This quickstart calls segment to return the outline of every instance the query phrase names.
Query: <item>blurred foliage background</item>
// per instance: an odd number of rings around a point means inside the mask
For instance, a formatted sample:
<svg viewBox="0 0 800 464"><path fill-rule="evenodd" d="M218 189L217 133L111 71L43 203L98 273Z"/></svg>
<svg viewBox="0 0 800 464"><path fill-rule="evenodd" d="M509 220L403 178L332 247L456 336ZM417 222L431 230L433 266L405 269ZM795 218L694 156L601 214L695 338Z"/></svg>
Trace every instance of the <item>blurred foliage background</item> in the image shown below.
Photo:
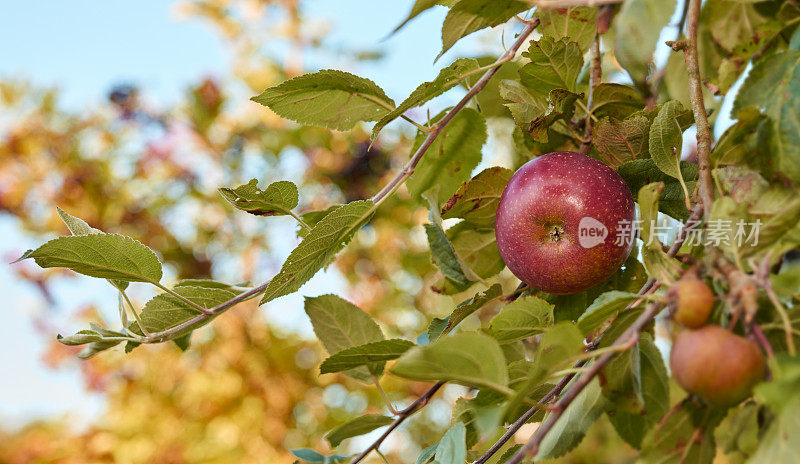
<svg viewBox="0 0 800 464"><path fill-rule="evenodd" d="M146 99L146 89L121 84L109 92L106 104L71 112L60 105L58 92L29 81L0 81L0 105L4 124L0 130L0 214L15 216L27 233L40 237L67 233L56 213L56 205L102 230L130 235L159 252L173 279L207 277L235 282L250 281L274 274L281 262L277 256L294 246L294 226L287 220L255 217L235 211L217 194L218 187L239 185L254 177L263 185L287 178L301 185L301 209L309 211L373 195L405 161L412 142L403 131L389 132L370 148L368 131L344 133L298 126L249 101L250 96L307 70L303 57L309 53L340 53L367 61L380 56L373 50L331 50L325 39L325 28L312 27L299 0L196 0L178 6L190 20L209 23L230 48L230 75L198 78L180 103L164 110ZM171 344L143 347L126 357L115 350L85 361L76 361L74 349L56 343L53 334L63 328L51 326L45 314L36 316L43 338L52 339L43 359L48 369L80 369L87 389L103 393L106 410L86 427L76 427L66 419L54 418L0 431L0 463L291 463L290 448L310 447L326 453L323 433L355 416L385 409L377 390L340 375L317 376L323 348L261 317L253 301L230 311L194 336L192 348L184 354ZM356 238L334 263L347 288L331 288L383 322L388 337L416 338L433 316L441 316L460 296L449 297L425 290L441 279L430 262L422 226L428 212L415 206L402 190ZM433 404L407 422L383 447L391 462L413 462L419 450L449 427L452 403L466 390L449 385ZM627 462L633 455L604 420L564 462ZM41 271L30 263L14 264L13 271L37 287L44 302L53 302L52 282L79 278L61 270ZM427 385L389 378L383 387L399 406L427 389ZM488 147L508 166L523 160L510 145L495 141ZM80 306L70 312L75 322L104 320L98 308ZM511 139L508 117L493 122L492 131ZM357 453L367 441L354 438L344 448ZM289 51L282 58L269 51L277 44ZM300 306L280 308L303 316ZM533 432L526 428L519 441Z"/></svg>

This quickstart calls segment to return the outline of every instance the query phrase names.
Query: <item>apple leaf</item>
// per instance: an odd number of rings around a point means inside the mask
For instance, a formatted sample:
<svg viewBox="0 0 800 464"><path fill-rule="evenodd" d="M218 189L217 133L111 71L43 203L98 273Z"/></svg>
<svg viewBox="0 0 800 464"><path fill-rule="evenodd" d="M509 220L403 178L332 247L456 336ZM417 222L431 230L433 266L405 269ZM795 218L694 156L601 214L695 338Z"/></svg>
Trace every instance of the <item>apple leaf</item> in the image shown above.
<svg viewBox="0 0 800 464"><path fill-rule="evenodd" d="M598 9L589 7L568 7L566 8L553 8L539 9L538 13L541 21L538 30L542 35L558 40L564 38L576 42L583 53L587 51L595 38L596 30L595 23Z"/></svg>
<svg viewBox="0 0 800 464"><path fill-rule="evenodd" d="M773 169L789 178L796 183L800 183L800 122L795 116L800 110L800 51L788 50L764 56L755 61L753 67L739 92L735 101L733 111L737 113L742 109L749 106L761 108L771 121L771 133L769 148L767 152L774 165Z"/></svg>
<svg viewBox="0 0 800 464"><path fill-rule="evenodd" d="M261 304L296 291L321 269L331 263L338 252L346 246L356 233L370 218L375 210L375 206L371 201L364 200L352 202L339 207L328 214L314 226L299 245L291 252L278 273L269 284L262 299Z"/></svg>
<svg viewBox="0 0 800 464"><path fill-rule="evenodd" d="M630 350L615 357L603 371L607 381L602 390L611 404L607 408L610 420L621 437L633 446L638 448L647 431L661 419L669 408L669 389L668 376L661 353L655 345L651 334L643 332L638 343Z"/></svg>
<svg viewBox="0 0 800 464"><path fill-rule="evenodd" d="M450 381L472 387L493 389L502 392L507 391L508 377L504 356L499 344L490 336L477 332L460 332L447 337L443 337L427 346L415 346L398 359L391 372L398 376L415 380L428 381Z"/></svg>
<svg viewBox="0 0 800 464"><path fill-rule="evenodd" d="M575 92L577 79L583 65L583 55L577 43L565 38L555 40L551 37L545 36L531 44L527 52L522 54L531 61L520 69L521 83L533 92L542 97L547 97L553 89L564 89Z"/></svg>
<svg viewBox="0 0 800 464"><path fill-rule="evenodd" d="M613 168L617 168L625 163L642 158L647 158L649 154L649 141L650 121L644 115L635 115L621 121L610 117L605 117L599 120L593 131L592 142L604 162Z"/></svg>
<svg viewBox="0 0 800 464"><path fill-rule="evenodd" d="M142 309L141 318L145 328L150 332L160 332L185 323L199 316L199 312L183 300L169 293L161 293L149 300ZM173 289L179 295L205 309L210 309L236 296L235 292L220 288L195 287L191 286L180 286ZM173 335L172 338L181 337L210 322L215 317L198 318L197 323L185 327L179 332ZM142 336L141 330L135 326L130 329Z"/></svg>
<svg viewBox="0 0 800 464"><path fill-rule="evenodd" d="M153 251L141 243L127 236L103 233L92 233L85 235L64 236L48 241L35 250L28 250L19 260L33 258L38 265L43 268L62 267L87 276L130 282L159 282L162 276L161 264Z"/></svg>
<svg viewBox="0 0 800 464"><path fill-rule="evenodd" d="M514 80L505 80L501 82L499 92L504 104L509 110L514 120L518 126L527 132L531 122L535 119L548 107L547 98L547 94L543 96L530 92L521 82Z"/></svg>
<svg viewBox="0 0 800 464"><path fill-rule="evenodd" d="M463 464L466 460L466 428L463 423L457 422L446 432L437 446L434 458L434 464Z"/></svg>
<svg viewBox="0 0 800 464"><path fill-rule="evenodd" d="M332 447L337 447L344 440L353 437L364 435L378 428L391 424L394 419L380 414L368 414L352 420L330 431L325 437Z"/></svg>
<svg viewBox="0 0 800 464"><path fill-rule="evenodd" d="M640 297L636 293L613 290L604 293L597 297L580 317L577 322L578 327L584 335L588 335L605 321L634 301Z"/></svg>
<svg viewBox="0 0 800 464"><path fill-rule="evenodd" d="M452 196L463 182L469 179L473 170L481 162L481 150L487 138L487 131L485 119L478 111L467 107L456 115L428 149L406 183L408 190L416 200L422 202L422 194L438 185L437 204L441 204ZM414 145L414 150L421 145L427 134L419 132ZM435 120L441 119L443 112Z"/></svg>
<svg viewBox="0 0 800 464"><path fill-rule="evenodd" d="M257 179L251 179L248 183L235 188L220 188L219 193L237 209L259 216L272 216L289 215L291 210L297 206L299 198L298 189L292 182L282 181L272 183L264 190L259 189L257 185Z"/></svg>
<svg viewBox="0 0 800 464"><path fill-rule="evenodd" d="M442 29L442 39L443 47L437 58L441 57L448 50L460 39L481 29L497 26L506 22L515 15L531 8L531 4L522 0L495 0L488 2L484 0L460 0L453 5L445 18Z"/></svg>
<svg viewBox="0 0 800 464"><path fill-rule="evenodd" d="M390 122L403 114L408 110L417 107L449 90L458 85L468 77L479 67L478 63L475 59L467 58L462 58L455 61L447 67L441 70L438 75L433 81L424 83L420 85L396 108L387 114L376 123L372 131L372 138L374 139L382 129Z"/></svg>
<svg viewBox="0 0 800 464"><path fill-rule="evenodd" d="M494 284L490 288L483 292L477 294L471 298L462 302L454 309L450 315L443 319L435 318L428 327L428 338L430 342L434 342L440 337L448 334L459 324L470 315L483 307L490 302L498 298L503 293L500 284Z"/></svg>
<svg viewBox="0 0 800 464"><path fill-rule="evenodd" d="M496 242L496 238L493 230L478 229L466 222L461 222L448 229L446 234L457 255L464 264L474 275L481 279L486 279L498 274L505 268L505 264L500 255ZM445 294L453 294L462 292L468 289L475 281L469 281L466 285L461 285L451 279L443 278L436 282L432 287L434 291Z"/></svg>
<svg viewBox="0 0 800 464"><path fill-rule="evenodd" d="M720 449L730 457L732 462L744 462L748 456L754 455L760 443L759 432L759 405L748 403L738 408L731 408L728 414L715 431L715 438Z"/></svg>
<svg viewBox="0 0 800 464"><path fill-rule="evenodd" d="M493 228L498 204L503 191L514 172L509 169L500 167L491 167L482 171L470 180L462 184L456 192L441 209L441 215L442 219L461 218L472 224L479 226Z"/></svg>
<svg viewBox="0 0 800 464"><path fill-rule="evenodd" d="M566 408L562 415L542 441L535 459L540 460L556 458L564 455L576 447L582 440L589 428L602 414L606 405L606 401L601 392L598 379L594 379L582 390Z"/></svg>
<svg viewBox="0 0 800 464"><path fill-rule="evenodd" d="M644 82L649 70L658 40L662 30L668 23L676 7L676 0L630 0L624 2L619 12L614 19L613 29L617 31L614 52L617 59L622 66L629 74L634 82Z"/></svg>
<svg viewBox="0 0 800 464"><path fill-rule="evenodd" d="M592 114L599 119L610 117L619 120L624 120L634 113L643 109L646 104L639 90L632 86L615 83L601 83L594 88L593 95L593 105Z"/></svg>
<svg viewBox="0 0 800 464"><path fill-rule="evenodd" d="M414 346L414 343L401 339L390 339L388 340L381 340L365 344L343 349L324 360L320 367L320 374L339 372L356 368L362 366L397 359L410 348Z"/></svg>
<svg viewBox="0 0 800 464"><path fill-rule="evenodd" d="M659 196L658 207L660 211L669 215L674 218L684 220L689 217L690 212L686 207L683 189L675 178L664 173L657 167L652 159L641 159L628 162L618 167L617 171L624 180L632 192L637 192L646 185L653 182L664 182L664 188ZM682 177L687 180L687 188L693 189L698 173L698 166L693 163L682 161L680 167Z"/></svg>
<svg viewBox="0 0 800 464"><path fill-rule="evenodd" d="M656 426L651 428L642 441L640 457L642 463L662 463L677 464L682 461L686 463L704 463L711 464L716 454L716 448L713 431L725 414L725 410L703 408L696 406L692 402L685 400L659 422Z"/></svg>
<svg viewBox="0 0 800 464"><path fill-rule="evenodd" d="M290 450L290 453L304 462L312 464L346 464L353 456L333 455L323 455L313 450L305 448L301 448L299 449L294 449Z"/></svg>
<svg viewBox="0 0 800 464"><path fill-rule="evenodd" d="M656 182L643 186L639 191L638 196L641 224L640 237L643 241L642 254L645 267L649 276L661 280L670 279L681 271L681 267L675 259L668 256L664 250L656 232L658 209L658 198L664 188L664 182Z"/></svg>
<svg viewBox="0 0 800 464"><path fill-rule="evenodd" d="M678 121L679 115L685 111L680 102L673 100L664 104L653 121L649 133L649 151L654 162L662 172L684 183L680 168L680 161L682 149L682 131Z"/></svg>
<svg viewBox="0 0 800 464"><path fill-rule="evenodd" d="M503 307L499 314L492 319L488 333L501 343L506 343L522 339L542 333L554 324L553 305L535 296L523 296Z"/></svg>
<svg viewBox="0 0 800 464"><path fill-rule="evenodd" d="M548 143L548 128L558 121L567 121L571 120L575 109L575 102L579 99L583 98L583 94L577 94L564 89L554 89L550 91L548 98L548 106L544 113L536 117L530 124L528 131L532 137L537 142L544 143Z"/></svg>
<svg viewBox="0 0 800 464"><path fill-rule="evenodd" d="M283 82L266 90L251 100L268 107L280 116L305 125L314 125L342 131L352 129L359 121L374 121L380 119L394 109L394 103L379 86L372 81L346 72L335 70L322 70L315 73L305 74Z"/></svg>
<svg viewBox="0 0 800 464"><path fill-rule="evenodd" d="M449 7L460 0L416 0L412 8L412 9L402 23L397 26L392 32L396 32L406 25L410 21L423 12L437 5L441 5Z"/></svg>
<svg viewBox="0 0 800 464"><path fill-rule="evenodd" d="M384 340L384 336L381 330L372 318L361 309L349 302L333 294L329 294L316 297L305 297L305 311L311 321L315 334L329 353L334 355L346 349ZM372 375L381 375L385 362L377 362L366 367L360 367L344 372L358 380L369 381Z"/></svg>

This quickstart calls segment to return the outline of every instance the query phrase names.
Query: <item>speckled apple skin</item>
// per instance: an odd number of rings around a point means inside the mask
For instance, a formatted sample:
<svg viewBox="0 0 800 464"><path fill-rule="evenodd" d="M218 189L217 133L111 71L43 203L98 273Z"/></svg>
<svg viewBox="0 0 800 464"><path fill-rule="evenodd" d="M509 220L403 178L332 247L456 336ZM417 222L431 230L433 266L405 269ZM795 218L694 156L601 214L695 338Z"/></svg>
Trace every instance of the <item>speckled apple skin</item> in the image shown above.
<svg viewBox="0 0 800 464"><path fill-rule="evenodd" d="M622 178L611 168L597 160L574 152L555 152L535 158L524 165L512 176L501 197L496 215L496 238L500 253L511 272L533 288L555 294L570 294L580 292L602 282L619 269L631 251L633 240L628 240L622 245L616 245L618 227L621 220L633 221L635 217L634 202L630 191ZM591 217L601 222L609 231L603 243L587 249L579 244L578 229L582 217ZM556 226L564 231L557 240L550 236Z"/></svg>
<svg viewBox="0 0 800 464"><path fill-rule="evenodd" d="M698 329L682 331L674 341L670 357L670 365L674 378L685 390L700 397L711 405L724 407L733 405L749 397L754 386L765 377L765 363L761 351L754 343L717 325L707 325Z"/></svg>

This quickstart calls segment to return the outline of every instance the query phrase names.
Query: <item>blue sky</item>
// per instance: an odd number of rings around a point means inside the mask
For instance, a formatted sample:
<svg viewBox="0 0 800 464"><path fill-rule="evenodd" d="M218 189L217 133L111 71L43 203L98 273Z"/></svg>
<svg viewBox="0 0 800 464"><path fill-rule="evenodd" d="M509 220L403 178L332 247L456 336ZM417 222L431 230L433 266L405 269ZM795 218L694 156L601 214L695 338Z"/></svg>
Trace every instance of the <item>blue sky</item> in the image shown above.
<svg viewBox="0 0 800 464"><path fill-rule="evenodd" d="M186 87L200 76L224 74L228 67L229 55L210 27L198 21L176 19L173 1L145 0L133 3L79 0L75 1L40 0L35 2L3 2L0 22L0 78L27 78L37 85L57 86L60 90L62 104L71 109L97 105L104 101L109 88L116 83L131 82L140 85L154 99L167 105L180 97ZM31 316L53 308L43 308L35 289L28 283L13 277L8 266L0 264L0 292L10 304L0 312L0 368L4 373L0 388L0 418L6 427L21 424L33 418L62 414L85 420L102 410L102 396L85 392L77 369L48 370L40 362L43 347L41 335L34 330ZM327 20L333 28L329 45L365 49L377 43L387 57L378 63L357 64L356 72L377 82L396 100L400 100L421 82L429 80L458 54L484 47L479 39L471 38L458 45L436 64L432 64L440 45L440 29L445 10L437 9L420 16L399 33L384 40L411 7L411 0L381 2L379 9L371 0L310 0L305 2L306 14ZM69 323L64 311L78 301L94 302L113 309L117 297L111 288L94 279L83 278L55 289L56 297L71 303L52 312L60 328ZM35 246L41 240L21 234L14 218L0 215L0 257ZM333 291L338 279L330 275L317 277L302 290L307 294ZM340 57L312 56L311 67L341 67Z"/></svg>

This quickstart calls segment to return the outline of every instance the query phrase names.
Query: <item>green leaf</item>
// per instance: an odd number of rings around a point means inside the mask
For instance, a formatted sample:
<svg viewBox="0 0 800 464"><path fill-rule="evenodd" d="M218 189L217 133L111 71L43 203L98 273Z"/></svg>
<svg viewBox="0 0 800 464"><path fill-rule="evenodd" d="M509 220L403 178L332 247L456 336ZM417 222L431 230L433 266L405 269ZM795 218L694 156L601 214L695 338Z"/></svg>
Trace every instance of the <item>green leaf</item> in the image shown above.
<svg viewBox="0 0 800 464"><path fill-rule="evenodd" d="M410 12L400 25L397 26L392 32L396 32L403 27L410 21L423 12L437 5L441 5L449 7L459 0L416 0Z"/></svg>
<svg viewBox="0 0 800 464"><path fill-rule="evenodd" d="M28 251L20 259L33 258L41 268L63 267L88 276L131 282L159 282L162 276L161 264L153 251L141 243L129 237L115 234L95 233L96 234L65 236L50 240L35 250Z"/></svg>
<svg viewBox="0 0 800 464"><path fill-rule="evenodd" d="M470 279L466 276L453 247L447 238L444 231L436 224L424 224L425 229L433 261L445 276L460 285L467 284Z"/></svg>
<svg viewBox="0 0 800 464"><path fill-rule="evenodd" d="M384 340L384 336L381 330L371 317L355 305L335 295L329 294L316 297L306 297L305 302L305 311L312 323L314 332L330 355L334 355L343 350L378 341ZM382 373L385 362L377 362L367 367L361 367L346 371L347 374L359 380L368 381L372 378L370 374L378 376Z"/></svg>
<svg viewBox="0 0 800 464"><path fill-rule="evenodd" d="M457 422L443 436L436 449L434 460L434 464L463 464L466 459L466 429L463 423Z"/></svg>
<svg viewBox="0 0 800 464"><path fill-rule="evenodd" d="M191 333L182 336L174 339L171 341L182 351L187 351L191 344Z"/></svg>
<svg viewBox="0 0 800 464"><path fill-rule="evenodd" d="M661 31L668 23L676 7L676 0L630 0L625 2L614 20L613 29L617 31L614 52L618 61L628 72L634 82L644 82L649 70Z"/></svg>
<svg viewBox="0 0 800 464"><path fill-rule="evenodd" d="M740 90L734 104L733 112L738 113L740 109L749 106L760 107L771 120L772 132L769 152L775 171L781 173L796 183L800 183L800 122L796 117L800 109L800 51L790 50L764 56L757 60Z"/></svg>
<svg viewBox="0 0 800 464"><path fill-rule="evenodd" d="M490 230L473 228L471 224L465 222L461 222L447 230L447 235L458 256L467 268L476 276L482 279L486 279L496 275L506 267L499 253L494 232ZM455 294L467 290L474 282L461 286L454 281L444 278L433 285L433 290L445 294Z"/></svg>
<svg viewBox="0 0 800 464"><path fill-rule="evenodd" d="M662 106L652 123L649 134L649 148L652 159L661 171L677 179L681 182L684 182L680 169L680 160L682 149L682 131L677 119L684 110L680 102L672 100Z"/></svg>
<svg viewBox="0 0 800 464"><path fill-rule="evenodd" d="M558 89L576 90L576 81L583 65L583 57L578 44L565 38L558 40L545 36L530 45L528 51L522 54L531 61L520 69L521 83L535 93L542 97L548 96L551 90Z"/></svg>
<svg viewBox="0 0 800 464"><path fill-rule="evenodd" d="M323 455L313 450L305 448L295 449L290 450L290 453L302 461L313 464L344 464L349 461L352 456L332 455Z"/></svg>
<svg viewBox="0 0 800 464"><path fill-rule="evenodd" d="M251 100L268 107L278 115L302 124L321 126L336 130L350 130L358 121L374 121L381 118L394 108L394 102L372 81L346 72L335 70L322 70L315 73L305 74L286 81L266 90Z"/></svg>
<svg viewBox="0 0 800 464"><path fill-rule="evenodd" d="M327 215L317 224L313 228L303 240L290 254L279 272L272 280L266 290L260 304L268 302L276 298L295 292L320 270L332 262L336 254L347 245L361 226L368 222L376 207L371 201L363 200L349 203L338 208Z"/></svg>
<svg viewBox="0 0 800 464"><path fill-rule="evenodd" d="M786 401L782 412L773 421L762 437L760 437L758 449L748 462L754 464L771 464L796 462L800 461L800 437L798 433L800 429L800 397L795 395Z"/></svg>
<svg viewBox="0 0 800 464"><path fill-rule="evenodd" d="M378 414L368 414L352 420L330 431L325 437L329 442L332 447L337 447L345 439L366 434L378 428L391 424L394 419Z"/></svg>
<svg viewBox="0 0 800 464"><path fill-rule="evenodd" d="M196 287L215 288L227 290L237 294L244 292L240 289L233 286L233 285L208 279L184 279L175 284L175 287L183 287L187 286Z"/></svg>
<svg viewBox="0 0 800 464"><path fill-rule="evenodd" d="M86 222L79 218L70 215L64 211L59 207L57 207L57 212L62 220L68 228L72 235L91 235L104 233L100 230L89 226ZM124 281L110 280L108 281L122 292L128 287L129 283Z"/></svg>
<svg viewBox="0 0 800 464"><path fill-rule="evenodd" d="M472 224L479 226L493 228L498 204L503 191L513 173L510 169L499 167L491 167L482 171L470 180L462 184L456 192L441 209L441 215L442 219L461 218Z"/></svg>
<svg viewBox="0 0 800 464"><path fill-rule="evenodd" d="M607 117L623 120L634 113L643 109L646 104L640 92L632 86L614 83L601 83L594 88L593 95L593 105L592 114L599 119Z"/></svg>
<svg viewBox="0 0 800 464"><path fill-rule="evenodd" d="M642 159L628 162L618 167L617 171L624 180L632 192L637 192L648 183L661 182L665 185L658 198L658 210L678 219L687 219L691 213L686 209L683 189L675 178L664 173L656 166L654 161L650 159ZM696 164L684 161L680 163L681 176L688 181L687 186L694 187L698 172L698 168Z"/></svg>
<svg viewBox="0 0 800 464"><path fill-rule="evenodd" d="M768 17L761 14L754 5L738 1L716 0L709 0L703 6L703 19L714 42L728 52L734 52L737 46L748 41L762 42L765 38L761 33L760 26L769 21Z"/></svg>
<svg viewBox="0 0 800 464"><path fill-rule="evenodd" d="M373 140L378 134L388 123L404 114L408 110L417 107L449 90L458 85L474 71L479 68L479 64L475 59L469 58L462 58L455 61L447 67L441 70L436 78L432 81L421 84L396 108L387 114L377 122L373 128L372 136Z"/></svg>
<svg viewBox="0 0 800 464"><path fill-rule="evenodd" d="M433 458L438 447L438 443L429 446L423 450L420 454L417 459L416 464L426 464Z"/></svg>
<svg viewBox="0 0 800 464"><path fill-rule="evenodd" d="M615 408L608 410L610 420L621 437L632 446L639 448L646 432L662 418L669 408L669 389L668 376L662 356L649 333L644 333L635 347L631 350L618 356L604 370L605 379L612 379L605 391L610 394L607 398L613 400ZM633 376L620 378L619 372L633 373Z"/></svg>
<svg viewBox="0 0 800 464"><path fill-rule="evenodd" d="M442 31L442 39L443 47L437 59L453 46L458 40L472 33L484 28L497 26L506 22L515 15L531 8L531 4L522 0L495 0L487 2L486 0L460 0L451 7L444 21Z"/></svg>
<svg viewBox="0 0 800 464"><path fill-rule="evenodd" d="M248 183L235 188L219 188L220 194L236 208L255 215L264 216L271 216L290 215L291 210L297 206L299 197L297 188L292 182L282 181L272 183L264 190L259 189L257 185L257 179L251 179Z"/></svg>
<svg viewBox="0 0 800 464"><path fill-rule="evenodd" d="M605 117L599 120L593 131L592 142L604 162L613 168L617 168L628 162L649 156L649 140L650 122L648 118L642 115L636 115L621 121L613 118Z"/></svg>
<svg viewBox="0 0 800 464"><path fill-rule="evenodd" d="M112 348L121 343L121 340L104 340L90 343L78 354L78 358L83 359L87 359L101 352Z"/></svg>
<svg viewBox="0 0 800 464"><path fill-rule="evenodd" d="M434 319L437 323L432 322L428 330L429 341L434 342L441 336L447 335L459 324L470 315L497 298L502 294L502 289L500 284L495 284L482 293L477 294L471 298L460 303L446 319Z"/></svg>
<svg viewBox="0 0 800 464"><path fill-rule="evenodd" d="M425 381L450 381L468 386L491 389L503 392L507 391L508 377L504 356L499 344L492 337L476 332L461 332L440 339L430 345L414 347L403 355L396 363L391 371L395 375L406 378Z"/></svg>
<svg viewBox="0 0 800 464"><path fill-rule="evenodd" d="M566 38L577 43L581 51L585 53L593 42L595 38L596 30L595 23L598 9L589 7L568 7L566 8L549 8L538 11L541 22L538 30L544 36L550 37L556 40Z"/></svg>
<svg viewBox="0 0 800 464"><path fill-rule="evenodd" d="M504 104L510 111L513 119L520 128L527 132L531 122L535 119L548 107L547 98L549 94L541 95L531 92L519 82L514 80L503 80L500 85L499 92Z"/></svg>
<svg viewBox="0 0 800 464"><path fill-rule="evenodd" d="M761 114L759 108L745 107L740 110L736 116L738 120L724 132L715 146L711 154L712 164L726 166L748 166L768 176L773 172L773 155L770 149L770 140L772 136L772 124L771 119Z"/></svg>
<svg viewBox="0 0 800 464"><path fill-rule="evenodd" d="M406 184L409 191L414 198L421 202L423 193L435 186L439 187L437 200L439 204L450 198L462 183L469 179L473 170L479 163L481 159L481 149L487 138L486 122L481 114L474 109L466 108L456 115L427 150L423 156ZM414 150L420 146L426 137L425 133L420 133L417 137ZM440 119L445 113L441 113L435 120Z"/></svg>
<svg viewBox="0 0 800 464"><path fill-rule="evenodd" d="M57 340L61 343L68 346L73 346L86 344L102 340L103 335L91 330L81 330L75 334L67 337L63 337L60 335L57 336ZM125 334L120 334L123 336Z"/></svg>
<svg viewBox="0 0 800 464"><path fill-rule="evenodd" d="M174 327L193 319L199 315L198 311L181 299L169 293L161 293L149 300L142 309L141 318L145 328L150 332L160 332ZM235 297L236 293L225 289L183 286L172 289L178 294L190 301L206 309L210 309ZM183 329L171 338L178 338L210 322L215 317L209 317L198 321L197 323ZM138 327L134 326L131 330L141 335L142 334Z"/></svg>
<svg viewBox="0 0 800 464"><path fill-rule="evenodd" d="M59 207L57 207L57 211L60 217L65 224L72 235L82 235L99 234L104 233L100 230L89 226L86 222L79 218L70 215Z"/></svg>
<svg viewBox="0 0 800 464"><path fill-rule="evenodd" d="M721 450L731 457L731 462L744 462L747 457L754 454L759 444L759 407L751 403L747 403L737 408L732 408L726 417L715 431L715 438Z"/></svg>
<svg viewBox="0 0 800 464"><path fill-rule="evenodd" d="M358 367L391 360L397 359L415 344L409 341L400 339L390 339L377 341L344 349L337 352L323 361L320 367L320 374L339 372L349 370Z"/></svg>
<svg viewBox="0 0 800 464"><path fill-rule="evenodd" d="M533 120L527 130L536 142L544 143L548 143L548 128L558 121L567 121L571 120L574 113L575 102L579 99L583 97L583 94L577 94L564 89L554 89L550 91L548 98L548 106L544 113Z"/></svg>
<svg viewBox="0 0 800 464"><path fill-rule="evenodd" d="M653 227L657 224L658 204L658 199L664 188L664 182L655 182L644 186L639 190L638 199L641 222L640 236L643 241L642 254L645 267L649 276L660 280L669 279L678 274L682 268L674 258L668 257Z"/></svg>
<svg viewBox="0 0 800 464"><path fill-rule="evenodd" d="M502 344L522 339L542 333L554 324L553 305L535 296L524 296L503 307L501 311L490 323L489 333Z"/></svg>
<svg viewBox="0 0 800 464"><path fill-rule="evenodd" d="M685 401L671 412L655 427L651 428L643 440L640 458L640 462L644 464L673 464L686 463L711 464L716 454L713 430L722 418L724 410L701 409L689 402Z"/></svg>
<svg viewBox="0 0 800 464"><path fill-rule="evenodd" d="M588 335L605 321L634 301L640 297L635 293L613 290L602 294L593 301L592 303L580 317L577 322L578 327L584 335Z"/></svg>
<svg viewBox="0 0 800 464"><path fill-rule="evenodd" d="M599 417L603 412L606 403L597 380L593 380L581 391L567 407L562 415L542 441L535 459L550 459L562 456L576 447L582 440L589 428Z"/></svg>

